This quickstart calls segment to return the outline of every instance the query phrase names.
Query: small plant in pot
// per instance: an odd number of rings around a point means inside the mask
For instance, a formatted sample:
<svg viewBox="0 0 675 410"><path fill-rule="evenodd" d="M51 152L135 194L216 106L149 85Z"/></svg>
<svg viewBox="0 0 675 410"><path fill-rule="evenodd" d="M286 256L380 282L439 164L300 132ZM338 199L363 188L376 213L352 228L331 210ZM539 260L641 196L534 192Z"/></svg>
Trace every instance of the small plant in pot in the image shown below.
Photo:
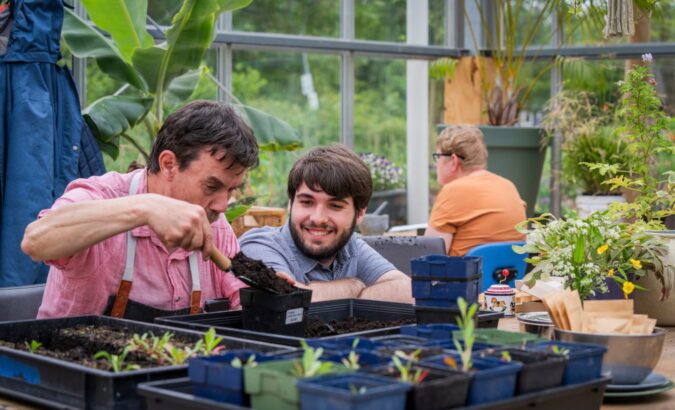
<svg viewBox="0 0 675 410"><path fill-rule="evenodd" d="M515 392L517 374L523 364L512 362L506 363L495 360L487 360L474 357L472 350L475 338L474 332L475 324L473 317L478 309L476 304L467 305L464 299L458 298L457 302L460 312L457 322L460 328L461 339L453 332L453 338L458 354L447 354L434 357L421 361L420 364L438 369L450 370L459 370L470 379L467 397L465 404L471 405L512 398Z"/></svg>

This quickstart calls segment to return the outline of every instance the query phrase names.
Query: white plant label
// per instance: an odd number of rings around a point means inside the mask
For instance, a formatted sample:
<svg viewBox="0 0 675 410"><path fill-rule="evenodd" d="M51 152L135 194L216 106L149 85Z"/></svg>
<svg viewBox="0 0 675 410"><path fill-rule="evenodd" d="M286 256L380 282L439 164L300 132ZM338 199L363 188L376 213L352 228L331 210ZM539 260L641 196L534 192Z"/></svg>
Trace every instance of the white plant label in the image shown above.
<svg viewBox="0 0 675 410"><path fill-rule="evenodd" d="M287 310L285 324L287 325L295 323L301 322L303 318L303 308L297 308L293 309Z"/></svg>

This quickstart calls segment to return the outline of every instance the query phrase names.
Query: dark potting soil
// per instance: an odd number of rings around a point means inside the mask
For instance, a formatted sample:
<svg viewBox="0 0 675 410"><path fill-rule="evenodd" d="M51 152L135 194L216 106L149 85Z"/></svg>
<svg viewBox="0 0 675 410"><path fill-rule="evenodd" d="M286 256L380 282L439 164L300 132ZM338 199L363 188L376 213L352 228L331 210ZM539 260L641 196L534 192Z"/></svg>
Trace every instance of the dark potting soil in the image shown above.
<svg viewBox="0 0 675 410"><path fill-rule="evenodd" d="M279 294L291 294L299 289L290 284L285 280L278 277L273 269L269 268L261 261L250 258L240 252L231 259L232 265L232 271L236 277L245 276L253 282L247 282L251 287L262 290L273 290Z"/></svg>
<svg viewBox="0 0 675 410"><path fill-rule="evenodd" d="M126 328L112 328L105 326L79 325L71 328L54 329L48 336L35 340L41 344L34 353L103 370L110 370L110 365L104 358L94 359L95 355L102 350L112 354L119 354L130 342L136 332ZM166 361L162 364L141 351L131 351L126 357L124 364L136 364L143 368L150 368L171 365ZM31 351L29 345L33 341L29 340L18 342L12 342L0 340L0 346L23 351ZM195 342L182 337L173 335L169 342L178 348L193 347ZM153 336L150 331L149 336ZM160 334L155 336L164 336Z"/></svg>
<svg viewBox="0 0 675 410"><path fill-rule="evenodd" d="M404 319L392 321L381 321L377 320L373 321L359 318L351 318L343 320L333 320L327 323L314 317L310 317L307 323L305 333L305 337L311 338L337 335L361 331L406 325L415 323L415 319Z"/></svg>

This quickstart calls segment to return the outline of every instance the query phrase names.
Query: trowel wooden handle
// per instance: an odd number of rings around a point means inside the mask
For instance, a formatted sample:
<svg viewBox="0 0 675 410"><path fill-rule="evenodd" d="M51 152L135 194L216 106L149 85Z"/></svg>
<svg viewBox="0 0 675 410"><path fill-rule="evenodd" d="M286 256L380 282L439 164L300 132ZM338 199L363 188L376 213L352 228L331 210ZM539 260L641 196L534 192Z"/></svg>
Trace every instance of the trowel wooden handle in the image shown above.
<svg viewBox="0 0 675 410"><path fill-rule="evenodd" d="M221 270L225 271L229 271L232 266L231 260L220 252L219 250L214 248L211 254L210 258Z"/></svg>

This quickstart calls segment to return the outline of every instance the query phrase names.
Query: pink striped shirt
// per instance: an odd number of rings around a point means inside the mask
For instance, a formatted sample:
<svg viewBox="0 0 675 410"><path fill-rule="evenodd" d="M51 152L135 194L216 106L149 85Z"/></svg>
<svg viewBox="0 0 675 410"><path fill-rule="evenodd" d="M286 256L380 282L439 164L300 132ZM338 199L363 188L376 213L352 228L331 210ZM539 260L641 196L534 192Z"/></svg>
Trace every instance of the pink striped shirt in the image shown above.
<svg viewBox="0 0 675 410"><path fill-rule="evenodd" d="M41 306L38 313L38 319L45 318L97 314L101 314L104 310L109 296L116 293L123 274L126 257L126 233L121 233L67 258L49 261L50 269ZM132 288L129 299L163 310L176 310L189 307L192 284L188 261L190 253L180 248L169 253L155 233L147 225L133 229L132 234L137 240L137 244ZM132 178L135 173L142 173L137 194L146 193L147 170L143 169L126 174L111 172L99 177L75 180L69 184L63 196L56 200L51 209L40 212L39 217L65 204L90 200L112 199L128 195ZM201 306L206 300L228 297L233 308L239 306L239 289L246 286L230 272L224 273L212 262L198 257L202 295ZM227 256L232 257L239 251L239 245L230 225L222 216L211 225L214 245Z"/></svg>

